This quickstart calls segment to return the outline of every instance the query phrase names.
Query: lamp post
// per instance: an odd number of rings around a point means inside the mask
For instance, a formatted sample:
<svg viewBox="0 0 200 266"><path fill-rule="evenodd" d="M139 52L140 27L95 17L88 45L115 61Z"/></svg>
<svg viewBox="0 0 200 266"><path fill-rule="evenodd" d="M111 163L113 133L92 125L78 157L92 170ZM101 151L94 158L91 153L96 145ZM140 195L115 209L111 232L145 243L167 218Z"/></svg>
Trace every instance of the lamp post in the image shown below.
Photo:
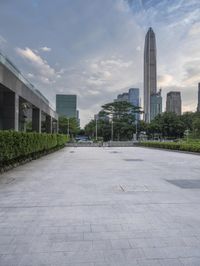
<svg viewBox="0 0 200 266"><path fill-rule="evenodd" d="M68 120L67 131L67 135L69 139L69 118L67 118Z"/></svg>
<svg viewBox="0 0 200 266"><path fill-rule="evenodd" d="M111 122L111 141L113 141L113 132L114 134L113 129L113 119Z"/></svg>
<svg viewBox="0 0 200 266"><path fill-rule="evenodd" d="M98 136L98 123L97 122L98 120L96 116L95 123L96 121L95 128L95 136L97 142Z"/></svg>
<svg viewBox="0 0 200 266"><path fill-rule="evenodd" d="M138 121L136 117L136 139L137 141L138 128Z"/></svg>

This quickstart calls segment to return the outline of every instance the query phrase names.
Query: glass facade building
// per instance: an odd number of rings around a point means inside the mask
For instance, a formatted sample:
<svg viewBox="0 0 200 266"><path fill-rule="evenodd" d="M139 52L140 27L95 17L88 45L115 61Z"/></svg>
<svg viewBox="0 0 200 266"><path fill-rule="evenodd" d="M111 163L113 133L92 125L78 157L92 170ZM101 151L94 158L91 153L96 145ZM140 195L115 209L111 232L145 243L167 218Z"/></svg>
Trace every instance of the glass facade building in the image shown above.
<svg viewBox="0 0 200 266"><path fill-rule="evenodd" d="M139 90L139 88L130 88L129 91L118 95L116 100L114 101L126 101L137 107L141 106L140 105ZM135 113L135 117L136 121L140 120L140 115L139 113Z"/></svg>
<svg viewBox="0 0 200 266"><path fill-rule="evenodd" d="M181 99L181 93L178 91L172 91L168 93L167 92L166 108L166 112L172 112L178 114L176 115L181 115L181 104L182 106Z"/></svg>
<svg viewBox="0 0 200 266"><path fill-rule="evenodd" d="M75 95L71 95L57 94L56 97L56 110L60 117L61 116L65 116L69 118L74 118L72 117L79 119L77 116L78 112L77 111L77 96Z"/></svg>

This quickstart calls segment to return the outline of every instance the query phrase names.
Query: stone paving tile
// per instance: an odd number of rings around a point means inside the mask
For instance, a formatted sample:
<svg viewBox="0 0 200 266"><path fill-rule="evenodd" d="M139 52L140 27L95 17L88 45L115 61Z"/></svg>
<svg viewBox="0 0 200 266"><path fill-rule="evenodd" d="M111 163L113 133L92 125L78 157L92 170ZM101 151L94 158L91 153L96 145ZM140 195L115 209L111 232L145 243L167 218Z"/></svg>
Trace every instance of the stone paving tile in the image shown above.
<svg viewBox="0 0 200 266"><path fill-rule="evenodd" d="M200 157L188 154L138 148L67 148L12 170L0 176L0 266L83 266L132 266L137 265L152 266L200 265L200 190L182 189L166 181L180 179L199 179L200 173ZM124 159L142 159L138 162ZM115 150L119 153L111 153Z"/></svg>
<svg viewBox="0 0 200 266"><path fill-rule="evenodd" d="M94 240L96 241L92 241L92 249L97 250L110 250L112 248L111 241L109 240Z"/></svg>
<svg viewBox="0 0 200 266"><path fill-rule="evenodd" d="M129 240L123 239L119 239L115 240L110 240L112 248L113 249L130 249L131 247L130 242L129 244Z"/></svg>
<svg viewBox="0 0 200 266"><path fill-rule="evenodd" d="M180 259L180 260L184 266L199 266L200 264L200 257L198 258L199 257L196 257L192 258L184 258Z"/></svg>
<svg viewBox="0 0 200 266"><path fill-rule="evenodd" d="M18 266L20 263L22 259L22 256L19 254L13 254L15 255L10 254L8 255L1 255L0 258L0 265L3 266Z"/></svg>
<svg viewBox="0 0 200 266"><path fill-rule="evenodd" d="M146 260L142 259L141 260L137 260L139 266L183 266L182 262L180 260L176 259L150 259Z"/></svg>

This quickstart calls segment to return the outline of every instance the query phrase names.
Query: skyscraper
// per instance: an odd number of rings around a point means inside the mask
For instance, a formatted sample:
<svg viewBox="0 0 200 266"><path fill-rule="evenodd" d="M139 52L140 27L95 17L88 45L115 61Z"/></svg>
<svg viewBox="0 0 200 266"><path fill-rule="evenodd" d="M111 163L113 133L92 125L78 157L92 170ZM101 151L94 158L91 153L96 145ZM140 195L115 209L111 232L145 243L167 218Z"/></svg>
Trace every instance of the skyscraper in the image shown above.
<svg viewBox="0 0 200 266"><path fill-rule="evenodd" d="M118 95L116 100L114 101L125 101L130 103L136 107L139 107L140 106L139 89L140 88L130 88L129 91ZM137 121L141 120L140 119L140 115L139 113L135 113L136 122Z"/></svg>
<svg viewBox="0 0 200 266"><path fill-rule="evenodd" d="M129 91L128 96L129 94L129 102L135 106L138 107L140 106L139 90L139 88L130 88ZM139 121L140 119L140 115L139 113L135 113L136 121Z"/></svg>
<svg viewBox="0 0 200 266"><path fill-rule="evenodd" d="M172 91L168 93L167 92L166 108L166 112L173 112L177 114L177 115L181 115L181 104L182 106L181 99L181 93L178 91Z"/></svg>
<svg viewBox="0 0 200 266"><path fill-rule="evenodd" d="M152 28L149 28L145 38L144 57L144 118L145 122L149 122L158 114L162 111L162 103L161 90L158 94L157 92L157 72L156 51L156 41L155 34Z"/></svg>
<svg viewBox="0 0 200 266"><path fill-rule="evenodd" d="M197 112L200 112L200 82L198 85L198 99Z"/></svg>

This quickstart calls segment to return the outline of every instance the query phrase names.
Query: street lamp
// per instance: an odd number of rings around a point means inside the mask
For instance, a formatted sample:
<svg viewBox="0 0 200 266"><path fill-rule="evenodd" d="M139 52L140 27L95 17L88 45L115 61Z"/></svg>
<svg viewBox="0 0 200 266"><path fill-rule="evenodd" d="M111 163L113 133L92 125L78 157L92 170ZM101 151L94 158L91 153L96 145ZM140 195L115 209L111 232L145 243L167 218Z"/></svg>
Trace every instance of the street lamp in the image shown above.
<svg viewBox="0 0 200 266"><path fill-rule="evenodd" d="M111 122L111 141L113 141L113 119Z"/></svg>
<svg viewBox="0 0 200 266"><path fill-rule="evenodd" d="M137 141L138 128L138 121L136 117L136 139Z"/></svg>
<svg viewBox="0 0 200 266"><path fill-rule="evenodd" d="M69 139L69 118L67 118L68 120L67 131L67 135Z"/></svg>
<svg viewBox="0 0 200 266"><path fill-rule="evenodd" d="M97 116L95 120L96 120L96 126L95 130L96 134L96 142L98 138L98 127L97 120L98 122Z"/></svg>

